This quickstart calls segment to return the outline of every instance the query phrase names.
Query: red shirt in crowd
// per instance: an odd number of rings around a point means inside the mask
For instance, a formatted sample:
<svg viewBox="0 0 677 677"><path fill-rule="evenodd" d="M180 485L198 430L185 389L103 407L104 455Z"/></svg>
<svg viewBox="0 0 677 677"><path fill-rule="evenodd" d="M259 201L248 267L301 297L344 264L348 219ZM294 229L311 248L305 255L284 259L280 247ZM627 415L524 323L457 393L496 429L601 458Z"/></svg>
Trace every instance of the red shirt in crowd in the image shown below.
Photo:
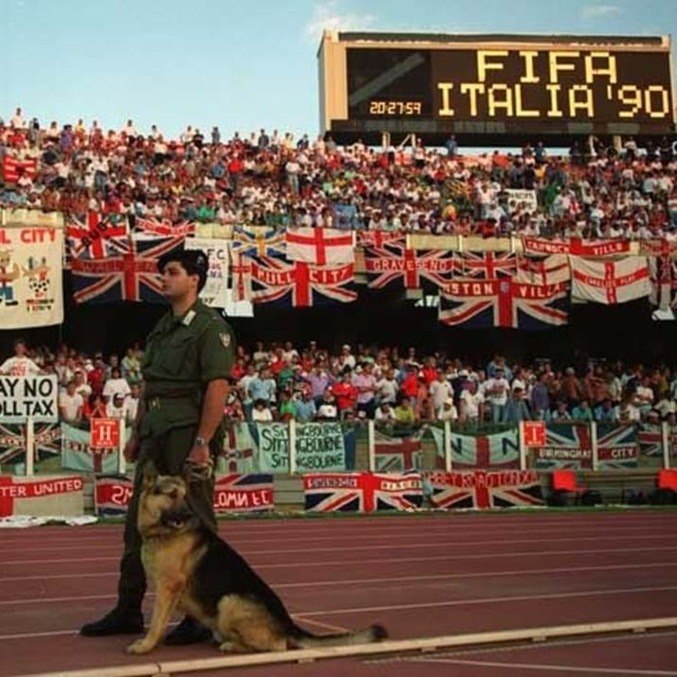
<svg viewBox="0 0 677 677"><path fill-rule="evenodd" d="M332 386L332 392L336 400L339 411L354 409L357 403L358 389L351 382L340 381L340 382Z"/></svg>

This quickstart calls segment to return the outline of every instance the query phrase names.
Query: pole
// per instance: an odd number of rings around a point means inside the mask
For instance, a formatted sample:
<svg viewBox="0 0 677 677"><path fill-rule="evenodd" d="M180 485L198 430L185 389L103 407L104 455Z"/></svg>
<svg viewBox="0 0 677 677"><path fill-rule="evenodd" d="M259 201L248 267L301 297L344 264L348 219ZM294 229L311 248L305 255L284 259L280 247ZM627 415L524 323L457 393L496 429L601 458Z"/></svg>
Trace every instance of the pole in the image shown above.
<svg viewBox="0 0 677 677"><path fill-rule="evenodd" d="M34 421L32 417L28 417L26 423L26 453L25 474L28 478L34 476L35 443Z"/></svg>
<svg viewBox="0 0 677 677"><path fill-rule="evenodd" d="M291 475L296 474L297 470L296 463L296 420L290 419L288 423L288 442L289 464L289 471Z"/></svg>

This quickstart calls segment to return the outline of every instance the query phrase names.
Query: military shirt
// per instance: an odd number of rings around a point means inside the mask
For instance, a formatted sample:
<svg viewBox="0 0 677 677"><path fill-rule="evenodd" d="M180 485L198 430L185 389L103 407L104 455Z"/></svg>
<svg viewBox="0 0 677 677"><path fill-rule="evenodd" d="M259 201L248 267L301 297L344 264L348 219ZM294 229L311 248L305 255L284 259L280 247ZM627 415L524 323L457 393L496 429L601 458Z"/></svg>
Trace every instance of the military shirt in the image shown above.
<svg viewBox="0 0 677 677"><path fill-rule="evenodd" d="M228 378L235 358L235 341L231 328L217 312L198 300L184 315L175 317L170 310L158 323L149 336L141 368L144 382L146 409L139 431L141 437L158 435L172 428L199 423L203 396L210 381Z"/></svg>

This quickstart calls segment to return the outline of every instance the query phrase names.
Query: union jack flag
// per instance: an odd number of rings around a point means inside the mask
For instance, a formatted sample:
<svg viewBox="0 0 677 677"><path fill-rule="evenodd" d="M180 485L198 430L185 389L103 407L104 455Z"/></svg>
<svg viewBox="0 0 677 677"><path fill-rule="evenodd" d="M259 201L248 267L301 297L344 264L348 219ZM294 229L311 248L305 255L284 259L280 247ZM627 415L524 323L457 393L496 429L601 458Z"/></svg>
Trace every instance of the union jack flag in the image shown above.
<svg viewBox="0 0 677 677"><path fill-rule="evenodd" d="M365 512L388 510L409 511L421 508L423 501L423 486L421 474L416 472L404 474L364 474L363 478L365 494Z"/></svg>
<svg viewBox="0 0 677 677"><path fill-rule="evenodd" d="M469 252L455 253L453 257L454 263L454 276L478 279L495 279L501 277L510 277L515 273L517 264L516 256L509 252L496 252L486 251L484 252Z"/></svg>
<svg viewBox="0 0 677 677"><path fill-rule="evenodd" d="M116 214L102 214L97 212L89 211L84 217L70 216L66 225L67 260L72 260L77 258L100 259L123 251L128 236L128 226L126 217Z"/></svg>
<svg viewBox="0 0 677 677"><path fill-rule="evenodd" d="M253 299L252 278L253 265L251 257L246 255L235 252L231 248L231 265L230 269L231 279L231 285L233 301L238 302L246 301L250 303Z"/></svg>
<svg viewBox="0 0 677 677"><path fill-rule="evenodd" d="M431 502L436 508L447 509L479 509L542 505L544 503L539 476L535 470L523 471L515 470L491 472L482 470L445 473L439 472L424 473L424 478L432 490Z"/></svg>
<svg viewBox="0 0 677 677"><path fill-rule="evenodd" d="M260 512L274 509L273 490L273 474L247 473L245 474L229 474L217 478L215 483L214 496L214 508L216 513L251 512Z"/></svg>
<svg viewBox="0 0 677 677"><path fill-rule="evenodd" d="M358 246L381 248L387 244L391 244L404 245L406 238L404 234L398 231L370 230L361 230L357 232L357 240Z"/></svg>
<svg viewBox="0 0 677 677"><path fill-rule="evenodd" d="M414 469L421 469L422 459L422 433L414 436L402 437L389 437L376 429L375 434L375 467L378 472L401 472Z"/></svg>
<svg viewBox="0 0 677 677"><path fill-rule="evenodd" d="M586 424L548 423L546 427L546 446L535 449L534 466L539 469L563 469L586 470L592 469L592 442L590 426ZM639 451L637 427L617 424L612 422L599 422L597 426L597 440L598 468L606 470L636 468Z"/></svg>
<svg viewBox="0 0 677 677"><path fill-rule="evenodd" d="M639 428L638 435L639 452L641 456L656 458L662 458L663 454L663 438L661 425L646 423L642 423ZM668 434L668 443L675 449L677 449L677 428L672 428Z"/></svg>
<svg viewBox="0 0 677 677"><path fill-rule="evenodd" d="M182 239L172 238L149 238L142 235L134 234L126 240L124 246L120 243L121 251L104 259L75 259L72 263L74 298L77 303L108 303L122 301L161 303L165 301L162 295L161 277L157 270L157 263L159 258L181 244Z"/></svg>
<svg viewBox="0 0 677 677"><path fill-rule="evenodd" d="M17 425L0 425L0 465L13 465L24 462L26 454L25 426ZM35 452L33 460L37 463L60 454L60 443L61 431L60 424L35 424L34 429Z"/></svg>
<svg viewBox="0 0 677 677"><path fill-rule="evenodd" d="M254 303L280 303L293 307L311 307L336 303L349 303L356 300L354 267L353 263L331 266L319 266L302 262L291 262L271 257L245 257L251 261L251 277Z"/></svg>
<svg viewBox="0 0 677 677"><path fill-rule="evenodd" d="M264 227L254 226L250 227L242 226L235 226L233 230L233 238L231 244L231 253L259 257L284 257L286 252L285 235L284 230L277 230L271 227Z"/></svg>
<svg viewBox="0 0 677 677"><path fill-rule="evenodd" d="M173 223L168 220L136 217L134 230L144 234L159 237L183 238L195 235L196 226L194 222L184 221L177 223Z"/></svg>
<svg viewBox="0 0 677 677"><path fill-rule="evenodd" d="M393 283L402 282L404 289L417 289L421 288L433 292L440 288L444 288L452 279L454 264L452 251L438 250L425 251L410 249L394 243L388 243L381 247L368 247L364 249L365 261L365 268L368 279L368 288L383 288Z"/></svg>
<svg viewBox="0 0 677 677"><path fill-rule="evenodd" d="M638 440L638 428L634 425L624 425L607 422L599 422L597 428L598 466L600 470L609 470L637 468L639 449Z"/></svg>
<svg viewBox="0 0 677 677"><path fill-rule="evenodd" d="M324 473L322 474L307 474L303 476L305 510L315 512L363 512L365 507L362 477L362 473Z"/></svg>
<svg viewBox="0 0 677 677"><path fill-rule="evenodd" d="M590 428L587 424L561 423L554 422L546 424L546 446L534 449L534 468L547 470L564 469L572 469L577 470L592 469L592 442Z"/></svg>
<svg viewBox="0 0 677 677"><path fill-rule="evenodd" d="M462 325L469 328L500 327L509 327L530 330L539 330L568 324L568 288L567 284L553 285L534 285L503 279L486 280L456 279L450 282L441 294L438 319L443 323L450 325Z"/></svg>

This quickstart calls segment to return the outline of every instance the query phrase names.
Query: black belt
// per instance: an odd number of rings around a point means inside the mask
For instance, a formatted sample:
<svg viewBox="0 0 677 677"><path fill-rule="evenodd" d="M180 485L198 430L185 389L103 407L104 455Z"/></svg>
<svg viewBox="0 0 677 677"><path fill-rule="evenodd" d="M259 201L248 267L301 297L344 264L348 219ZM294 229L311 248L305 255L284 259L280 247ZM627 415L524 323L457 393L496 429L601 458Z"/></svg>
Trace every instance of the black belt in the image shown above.
<svg viewBox="0 0 677 677"><path fill-rule="evenodd" d="M190 394L192 395L174 396L160 396L146 397L145 400L146 407L150 409L160 408L163 402L174 401L189 401L197 403L198 401L196 395Z"/></svg>

